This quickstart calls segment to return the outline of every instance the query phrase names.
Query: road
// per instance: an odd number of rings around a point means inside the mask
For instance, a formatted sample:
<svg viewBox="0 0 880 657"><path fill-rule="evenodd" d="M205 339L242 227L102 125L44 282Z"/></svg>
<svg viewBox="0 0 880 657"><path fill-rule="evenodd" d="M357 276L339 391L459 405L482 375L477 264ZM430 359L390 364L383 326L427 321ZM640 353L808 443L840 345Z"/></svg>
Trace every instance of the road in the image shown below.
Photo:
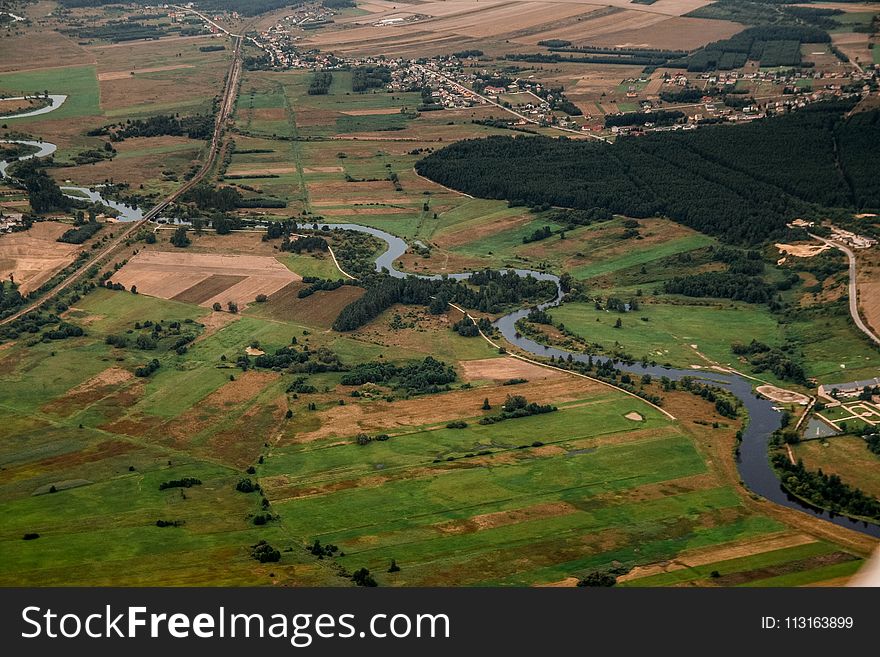
<svg viewBox="0 0 880 657"><path fill-rule="evenodd" d="M419 64L412 65L427 75L439 77L465 95L473 97L485 103L492 105L525 121L531 124L541 126L539 121L505 106L486 97L462 85L443 73L433 70ZM579 130L550 125L549 124L548 128L564 132L576 134L582 137L586 137L601 141L608 141L601 136Z"/></svg>
<svg viewBox="0 0 880 657"><path fill-rule="evenodd" d="M241 58L241 37L233 36L232 58L225 82L222 99L217 114L214 130L207 155L202 165L193 177L159 202L143 215L142 219L128 225L76 271L38 299L0 321L0 326L7 324L30 312L34 311L82 278L91 266L108 258L118 249L125 244L126 239L136 233L182 195L201 181L214 165L221 146L225 127L234 107L242 67Z"/></svg>
<svg viewBox="0 0 880 657"><path fill-rule="evenodd" d="M864 333L875 343L880 345L880 338L862 319L859 312L858 303L857 272L857 266L855 254L850 248L840 243L813 234L809 234L814 238L845 253L849 261L849 290L848 292L850 313L856 326Z"/></svg>

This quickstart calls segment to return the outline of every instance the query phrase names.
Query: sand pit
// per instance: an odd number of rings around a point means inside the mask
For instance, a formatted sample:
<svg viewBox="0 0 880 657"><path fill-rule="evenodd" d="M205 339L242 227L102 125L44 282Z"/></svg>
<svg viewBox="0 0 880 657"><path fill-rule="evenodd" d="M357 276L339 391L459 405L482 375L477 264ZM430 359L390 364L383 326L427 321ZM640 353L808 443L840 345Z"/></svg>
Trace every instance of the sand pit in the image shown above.
<svg viewBox="0 0 880 657"><path fill-rule="evenodd" d="M644 421L644 417L638 412L633 411L628 413L623 417L630 420L640 422Z"/></svg>
<svg viewBox="0 0 880 657"><path fill-rule="evenodd" d="M561 378L566 375L560 371L542 367L510 357L500 357L466 361L461 362L465 380L486 380L505 381L516 378L524 378L530 381Z"/></svg>
<svg viewBox="0 0 880 657"><path fill-rule="evenodd" d="M134 69L122 71L114 71L99 73L97 77L99 81L106 81L124 79L140 74L147 73L160 72L173 70L193 68L193 64L180 64L178 65L172 65L138 69Z"/></svg>
<svg viewBox="0 0 880 657"><path fill-rule="evenodd" d="M756 388L757 392L773 401L784 403L793 403L803 405L807 405L811 399L807 396L796 392L783 389L770 385L764 385Z"/></svg>
<svg viewBox="0 0 880 657"><path fill-rule="evenodd" d="M798 244L797 245L776 243L775 245L782 254L805 258L815 257L823 252L832 248L830 245L824 244L819 245L815 244Z"/></svg>
<svg viewBox="0 0 880 657"><path fill-rule="evenodd" d="M225 307L230 300L236 302L241 308L254 301L258 294L271 295L291 283L302 280L300 276L290 271L274 258L265 256L229 255L181 252L150 252L140 252L110 279L130 289L132 285L136 285L139 293L210 307L216 302Z"/></svg>
<svg viewBox="0 0 880 657"><path fill-rule="evenodd" d="M34 224L29 231L0 235L0 280L8 280L11 273L19 287L19 292L24 295L38 288L55 274L73 261L76 254L82 247L76 245L61 243L56 241L71 225L54 222L39 222Z"/></svg>

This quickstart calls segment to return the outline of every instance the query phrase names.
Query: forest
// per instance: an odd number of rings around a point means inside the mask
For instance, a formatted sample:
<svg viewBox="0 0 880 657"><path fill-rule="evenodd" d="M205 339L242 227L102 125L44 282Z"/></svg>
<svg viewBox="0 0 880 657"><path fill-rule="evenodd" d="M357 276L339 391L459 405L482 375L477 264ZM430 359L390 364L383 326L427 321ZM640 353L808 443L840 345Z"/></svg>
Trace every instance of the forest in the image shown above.
<svg viewBox="0 0 880 657"><path fill-rule="evenodd" d="M360 93L373 89L382 88L391 81L391 72L389 68L385 66L358 66L353 69L351 81L352 85L352 91Z"/></svg>
<svg viewBox="0 0 880 657"><path fill-rule="evenodd" d="M307 91L308 95L326 95L329 91L333 77L331 72L327 71L318 71L313 74Z"/></svg>
<svg viewBox="0 0 880 657"><path fill-rule="evenodd" d="M342 385L359 386L367 383L384 384L403 389L412 394L419 394L437 392L456 379L456 373L453 367L428 355L423 361L415 361L401 367L388 362L376 361L356 365L351 371L343 375L340 381Z"/></svg>
<svg viewBox="0 0 880 657"><path fill-rule="evenodd" d="M738 33L728 39L710 43L700 50L689 56L670 63L669 67L686 68L690 71L727 70L743 66L747 60L759 61L762 67L801 65L801 56L800 47L802 43L830 43L830 37L827 32L814 27L800 26L767 25L749 28Z"/></svg>
<svg viewBox="0 0 880 657"><path fill-rule="evenodd" d="M64 195L55 180L40 167L38 161L32 159L17 163L14 167L13 176L26 188L32 209L37 213L41 213L59 210L68 210L72 204L71 200Z"/></svg>
<svg viewBox="0 0 880 657"><path fill-rule="evenodd" d="M213 133L214 119L211 115L197 115L184 117L163 114L149 117L145 119L136 119L117 124L111 124L88 132L88 136L109 136L112 141L121 141L127 138L165 136L185 136L192 139L210 139Z"/></svg>
<svg viewBox="0 0 880 657"><path fill-rule="evenodd" d="M697 230L737 244L758 244L786 233L786 223L798 217L823 215L828 207L859 211L880 208L880 179L876 175L876 153L880 151L880 110L864 111L847 118L844 113L853 107L849 102L820 103L785 116L768 118L741 125L715 125L684 133L651 133L638 138L622 137L613 144L536 136L494 136L457 142L416 162L416 172L444 185L482 198L505 199L514 204L533 206L549 205L580 209L598 208L632 217L665 216Z"/></svg>
<svg viewBox="0 0 880 657"><path fill-rule="evenodd" d="M333 325L333 329L339 331L349 331L359 328L396 303L427 306L430 313L439 314L446 312L448 302L452 301L465 307L483 312L498 312L511 305L544 301L554 298L557 290L553 281L540 281L530 276L519 277L515 272L500 272L492 270L484 270L473 274L467 282L445 279L433 280L427 279L382 277L373 282L362 297L343 308Z"/></svg>

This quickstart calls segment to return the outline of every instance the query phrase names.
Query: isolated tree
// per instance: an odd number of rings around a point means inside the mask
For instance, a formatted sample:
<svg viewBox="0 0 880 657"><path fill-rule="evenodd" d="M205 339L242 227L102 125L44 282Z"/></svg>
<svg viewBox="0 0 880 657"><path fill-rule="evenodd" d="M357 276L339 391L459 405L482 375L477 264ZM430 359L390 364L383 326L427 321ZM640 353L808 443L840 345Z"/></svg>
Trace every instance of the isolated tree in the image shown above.
<svg viewBox="0 0 880 657"><path fill-rule="evenodd" d="M222 306L219 302L215 302L212 306L212 309L215 311L220 311L222 310Z"/></svg>
<svg viewBox="0 0 880 657"><path fill-rule="evenodd" d="M230 313L236 314L238 311L238 307L237 302L233 301L228 301L227 304L227 308Z"/></svg>
<svg viewBox="0 0 880 657"><path fill-rule="evenodd" d="M488 398L485 398L482 405L482 410L491 410L491 406L489 402Z"/></svg>
<svg viewBox="0 0 880 657"><path fill-rule="evenodd" d="M180 225L174 232L170 240L171 244L179 248L186 248L192 243L188 236L186 227Z"/></svg>

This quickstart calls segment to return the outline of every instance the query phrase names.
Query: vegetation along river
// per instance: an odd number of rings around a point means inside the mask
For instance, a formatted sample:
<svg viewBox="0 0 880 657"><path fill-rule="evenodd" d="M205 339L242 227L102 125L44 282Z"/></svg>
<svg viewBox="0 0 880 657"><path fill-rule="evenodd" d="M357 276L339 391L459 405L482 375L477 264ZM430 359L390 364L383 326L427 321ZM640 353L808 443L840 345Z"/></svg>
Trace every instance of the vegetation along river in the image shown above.
<svg viewBox="0 0 880 657"><path fill-rule="evenodd" d="M627 371L678 380L684 377L698 377L729 391L741 401L748 413L748 424L744 431L737 460L738 469L743 482L748 489L777 504L806 513L843 527L875 537L880 537L880 525L835 514L808 504L788 494L783 488L769 461L768 450L771 434L781 426L781 413L774 409L774 403L756 395L748 379L733 373L688 370L632 364L623 366ZM538 357L564 359L571 357L574 361L587 362L588 355L546 346L518 334L514 324L529 313L529 309L521 309L502 317L493 324L508 342ZM367 233L387 243L387 250L376 258L375 266L377 271L385 271L391 276L401 278L412 275L395 269L394 262L406 252L407 244L403 239L375 228L353 223L320 223L329 228ZM65 187L61 189L72 197L101 203L119 211L119 221L138 221L144 216L141 209L120 204L103 198L99 190L79 187ZM559 305L563 298L559 278L552 274L527 270L515 270L518 275L554 281L557 287L557 296L538 307L544 309ZM10 141L40 148L39 152L18 159L47 156L56 150L55 145L44 142ZM4 177L11 162L1 161L0 166L0 177ZM448 275L455 279L467 279L472 274L466 272ZM314 224L300 224L299 228L309 228ZM437 275L422 278L441 278Z"/></svg>

